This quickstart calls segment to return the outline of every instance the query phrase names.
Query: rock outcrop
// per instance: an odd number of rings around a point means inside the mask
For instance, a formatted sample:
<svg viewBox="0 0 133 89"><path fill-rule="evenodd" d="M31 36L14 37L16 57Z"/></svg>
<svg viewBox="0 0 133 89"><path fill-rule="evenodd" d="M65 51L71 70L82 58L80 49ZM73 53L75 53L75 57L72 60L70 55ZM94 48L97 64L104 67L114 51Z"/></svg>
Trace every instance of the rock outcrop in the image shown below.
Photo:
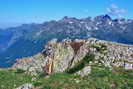
<svg viewBox="0 0 133 89"><path fill-rule="evenodd" d="M34 74L39 73L43 71L43 68L45 64L46 66L46 61L44 55L41 53L38 54L34 56L21 59L17 59L16 63L13 65L13 68L21 69L27 71L29 72L27 73Z"/></svg>
<svg viewBox="0 0 133 89"><path fill-rule="evenodd" d="M14 64L12 68L22 69L28 71L28 73L35 74L42 72L43 72L50 75L51 74L61 72L67 72L81 74L79 75L84 76L87 74L91 72L91 66L94 65L100 65L112 68L115 67L123 67L126 69L133 69L133 47L132 45L128 45L116 43L101 40L93 39L95 38L91 38L87 40L73 40L75 41L66 40L62 42L57 42L57 40L53 40L48 43L42 53L40 53L32 57L25 58L21 59L18 59L16 63Z"/></svg>

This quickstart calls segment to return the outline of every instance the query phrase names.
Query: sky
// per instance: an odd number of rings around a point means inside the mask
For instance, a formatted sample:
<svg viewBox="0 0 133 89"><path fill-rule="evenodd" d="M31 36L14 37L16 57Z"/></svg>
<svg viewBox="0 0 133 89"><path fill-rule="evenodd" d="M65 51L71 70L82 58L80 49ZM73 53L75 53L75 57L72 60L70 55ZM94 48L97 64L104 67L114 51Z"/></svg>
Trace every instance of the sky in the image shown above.
<svg viewBox="0 0 133 89"><path fill-rule="evenodd" d="M133 0L0 0L0 28L6 28L14 26L17 26L21 24L28 23L41 23L45 21L53 20L57 20L62 18L65 16L75 17L80 18L84 18L90 16L94 17L100 15L105 14L109 14L113 17L123 17L131 19L133 19Z"/></svg>

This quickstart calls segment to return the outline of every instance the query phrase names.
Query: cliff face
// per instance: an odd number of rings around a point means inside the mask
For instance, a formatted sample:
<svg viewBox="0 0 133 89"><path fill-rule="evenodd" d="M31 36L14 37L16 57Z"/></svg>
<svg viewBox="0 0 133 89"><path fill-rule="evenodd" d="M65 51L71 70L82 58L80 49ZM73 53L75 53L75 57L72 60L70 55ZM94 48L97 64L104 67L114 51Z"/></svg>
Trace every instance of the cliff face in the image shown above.
<svg viewBox="0 0 133 89"><path fill-rule="evenodd" d="M21 59L18 59L16 63L14 64L12 68L22 69L28 71L28 73L34 74L42 72L49 74L51 74L61 72L77 73L84 76L87 73L91 72L91 66L96 65L109 67L112 69L115 67L123 67L126 69L133 69L133 46L129 45L120 44L106 41L94 39L95 38L91 38L87 40L77 40L73 41L69 40L65 40L61 42L57 42L57 40L53 40L48 43L42 53L40 53L32 57L25 58Z"/></svg>

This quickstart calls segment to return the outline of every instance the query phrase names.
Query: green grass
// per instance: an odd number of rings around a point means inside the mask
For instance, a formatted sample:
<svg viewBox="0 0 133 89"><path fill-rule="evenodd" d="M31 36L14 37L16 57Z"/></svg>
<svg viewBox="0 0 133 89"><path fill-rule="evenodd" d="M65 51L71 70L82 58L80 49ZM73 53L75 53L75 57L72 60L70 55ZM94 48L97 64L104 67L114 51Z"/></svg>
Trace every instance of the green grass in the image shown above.
<svg viewBox="0 0 133 89"><path fill-rule="evenodd" d="M19 73L15 71L9 70L0 70L0 89L13 89L25 83L31 83L35 86L37 87L41 87L43 89L133 89L133 72L132 70L128 70L118 69L119 71L112 72L110 69L102 66L92 66L92 73L85 77L82 77L78 75L67 73L58 73L51 75L48 77L41 76L37 76L37 80L31 81L31 79L32 77L23 73Z"/></svg>
<svg viewBox="0 0 133 89"><path fill-rule="evenodd" d="M22 70L21 72L20 70L16 72L16 70L5 70L1 69L0 72L0 89L15 89L15 88L20 86L21 85L25 83L27 83L31 82L31 79L32 77L23 73L22 74Z"/></svg>
<svg viewBox="0 0 133 89"><path fill-rule="evenodd" d="M50 76L47 78L41 77L43 78L38 79L36 82L36 84L41 86L42 88L43 89L133 89L133 71L128 71L124 70L123 72L119 71L117 72L113 72L108 68L95 66L95 68L93 65L92 69L92 73L89 75L85 77L81 77L78 75L71 74L65 73L60 73L54 74Z"/></svg>
<svg viewBox="0 0 133 89"><path fill-rule="evenodd" d="M112 72L109 68L101 67L94 67L92 68L92 72L89 76L91 80L92 79L94 81L95 81L93 86L94 86L99 89L112 89L114 84L115 89L133 89L133 77L130 76L133 76L133 72L132 70L128 71L122 69L122 70L116 72Z"/></svg>

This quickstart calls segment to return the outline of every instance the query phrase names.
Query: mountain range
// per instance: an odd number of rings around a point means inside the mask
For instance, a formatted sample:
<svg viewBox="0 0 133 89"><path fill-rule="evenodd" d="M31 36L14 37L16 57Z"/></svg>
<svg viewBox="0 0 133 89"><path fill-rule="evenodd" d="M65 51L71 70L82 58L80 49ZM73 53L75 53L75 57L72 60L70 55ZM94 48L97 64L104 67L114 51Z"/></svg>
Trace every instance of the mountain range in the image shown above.
<svg viewBox="0 0 133 89"><path fill-rule="evenodd" d="M54 20L45 22L41 24L24 24L20 26L6 29L0 29L0 67L8 67L12 65L15 61L16 59L25 57L32 56L42 51L43 50L43 46L50 40L56 38L60 41L65 38L74 40L75 39L86 39L92 37L102 40L112 41L115 42L127 44L133 44L133 34L132 36L133 30L133 20L131 19L113 19L108 15L99 15L101 16L93 17L95 18L90 17L78 19L73 17L69 17L65 16L63 19L56 21Z"/></svg>

